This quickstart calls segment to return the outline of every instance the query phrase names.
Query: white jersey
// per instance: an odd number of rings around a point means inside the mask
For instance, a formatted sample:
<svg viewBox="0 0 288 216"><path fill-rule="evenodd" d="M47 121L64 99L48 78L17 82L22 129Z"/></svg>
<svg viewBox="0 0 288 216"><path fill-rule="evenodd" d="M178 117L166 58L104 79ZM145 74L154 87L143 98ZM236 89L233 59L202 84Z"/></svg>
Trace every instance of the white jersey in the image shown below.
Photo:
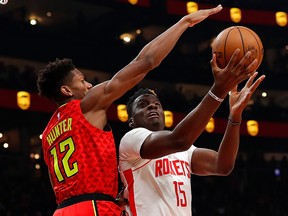
<svg viewBox="0 0 288 216"><path fill-rule="evenodd" d="M192 145L190 149L186 151L168 155L157 159L142 159L140 156L140 149L143 142L152 132L144 128L137 128L126 133L120 142L119 151L119 168L121 179L124 185L124 197L129 200L129 206L125 207L130 216L145 216L149 215L158 216L191 216L192 214L191 168L191 162L192 154L196 147Z"/></svg>

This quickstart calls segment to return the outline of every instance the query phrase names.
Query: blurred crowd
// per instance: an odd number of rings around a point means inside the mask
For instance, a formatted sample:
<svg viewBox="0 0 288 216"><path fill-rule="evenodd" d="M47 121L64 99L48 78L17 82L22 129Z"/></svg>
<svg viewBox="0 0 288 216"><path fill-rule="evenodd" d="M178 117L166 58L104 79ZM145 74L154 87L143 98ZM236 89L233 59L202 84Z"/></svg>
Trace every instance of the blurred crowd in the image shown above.
<svg viewBox="0 0 288 216"><path fill-rule="evenodd" d="M0 60L0 89L4 89L23 90L30 92L37 92L36 79L36 74L37 72L33 66L29 65L20 68L16 65L10 64L6 64ZM279 121L283 122L288 120L288 113L286 108L281 106L274 102L274 98L270 96L264 100L259 96L255 96L253 104L249 105L245 114L249 119L251 115L252 117L259 120L272 121ZM161 98L164 108L172 110L178 112L189 112L191 108L196 106L202 98L198 96L196 91L194 96L190 96L189 101L185 95L179 89L177 90L173 88L161 89L158 93ZM222 107L217 112L217 114L220 118L228 112ZM93 84L97 84L97 77L96 79L89 81ZM126 102L128 98L122 97L122 102ZM261 112L258 111L261 109Z"/></svg>

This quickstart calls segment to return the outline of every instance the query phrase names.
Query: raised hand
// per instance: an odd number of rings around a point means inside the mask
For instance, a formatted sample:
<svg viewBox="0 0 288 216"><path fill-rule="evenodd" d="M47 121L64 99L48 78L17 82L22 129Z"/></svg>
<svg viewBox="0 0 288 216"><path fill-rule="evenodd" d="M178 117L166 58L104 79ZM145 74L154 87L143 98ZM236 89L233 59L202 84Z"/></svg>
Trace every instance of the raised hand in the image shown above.
<svg viewBox="0 0 288 216"><path fill-rule="evenodd" d="M230 109L230 115L241 115L243 111L247 105L251 97L257 88L264 79L265 77L265 75L260 76L255 82L253 82L255 78L258 74L258 72L255 72L248 80L243 88L238 92L237 90L237 86L236 86L230 91L229 95L230 95L229 99Z"/></svg>
<svg viewBox="0 0 288 216"><path fill-rule="evenodd" d="M217 13L223 9L221 5L219 4L218 6L210 9L202 9L190 14L189 14L182 18L186 20L190 23L189 26L190 27L191 27L198 23L202 21L211 15Z"/></svg>
<svg viewBox="0 0 288 216"><path fill-rule="evenodd" d="M249 60L251 53L252 52L247 52L243 58L238 62L237 60L239 53L240 49L236 49L226 67L222 69L218 67L215 54L214 53L212 59L210 62L214 79L213 93L214 92L219 97L224 98L228 93L230 91L236 86L243 81L247 79L252 76L255 72L254 70L255 70L257 63L257 59L256 59L247 66L245 66Z"/></svg>

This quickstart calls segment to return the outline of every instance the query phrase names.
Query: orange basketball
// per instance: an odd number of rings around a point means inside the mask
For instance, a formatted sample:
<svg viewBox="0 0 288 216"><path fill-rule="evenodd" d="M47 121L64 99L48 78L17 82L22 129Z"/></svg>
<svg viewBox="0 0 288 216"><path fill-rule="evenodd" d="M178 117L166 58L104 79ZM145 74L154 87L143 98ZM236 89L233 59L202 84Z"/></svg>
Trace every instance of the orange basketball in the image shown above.
<svg viewBox="0 0 288 216"><path fill-rule="evenodd" d="M257 70L260 65L263 59L264 51L263 45L261 40L257 34L252 30L246 27L242 26L233 26L225 29L219 33L215 39L212 44L212 53L216 54L217 63L220 68L225 68L234 52L238 48L240 49L240 53L237 60L238 61L249 51L251 51L251 55L246 65L249 65L255 58L258 59L258 64L256 68Z"/></svg>

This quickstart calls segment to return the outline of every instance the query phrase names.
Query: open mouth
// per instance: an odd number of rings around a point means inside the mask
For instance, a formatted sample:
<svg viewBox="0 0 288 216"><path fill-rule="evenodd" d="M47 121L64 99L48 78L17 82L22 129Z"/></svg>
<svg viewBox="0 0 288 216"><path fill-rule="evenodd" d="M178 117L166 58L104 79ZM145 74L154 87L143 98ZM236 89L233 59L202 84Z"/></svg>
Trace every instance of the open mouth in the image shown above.
<svg viewBox="0 0 288 216"><path fill-rule="evenodd" d="M159 114L156 112L150 112L148 116L150 118L159 118Z"/></svg>

